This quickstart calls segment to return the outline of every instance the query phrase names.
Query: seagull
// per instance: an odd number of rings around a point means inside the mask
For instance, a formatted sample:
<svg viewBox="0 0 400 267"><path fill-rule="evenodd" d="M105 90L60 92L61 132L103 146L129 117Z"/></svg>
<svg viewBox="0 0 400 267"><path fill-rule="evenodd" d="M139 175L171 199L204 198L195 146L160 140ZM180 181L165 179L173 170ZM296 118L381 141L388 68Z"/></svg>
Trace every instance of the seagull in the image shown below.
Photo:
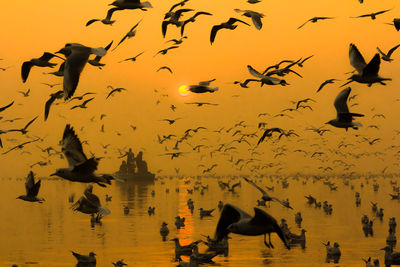
<svg viewBox="0 0 400 267"><path fill-rule="evenodd" d="M379 15L387 12L391 10L392 9L387 9L389 10L385 10L373 13L361 15L356 17L350 17L353 18L358 18L371 17L372 20L375 20L377 15Z"/></svg>
<svg viewBox="0 0 400 267"><path fill-rule="evenodd" d="M123 91L127 91L127 89L123 88L114 88L111 86L109 86L107 87L112 89L109 93L106 98L107 100L111 95L112 97L114 93L117 92L121 93Z"/></svg>
<svg viewBox="0 0 400 267"><path fill-rule="evenodd" d="M184 42L183 41L183 40L189 38L186 36L181 37L178 41L178 39L172 39L165 42L165 43L172 42L176 45L178 45Z"/></svg>
<svg viewBox="0 0 400 267"><path fill-rule="evenodd" d="M28 131L27 130L28 127L36 120L38 116L35 117L35 118L30 121L21 129L17 129L7 130L10 132L17 132L17 131L22 133L23 135L27 134Z"/></svg>
<svg viewBox="0 0 400 267"><path fill-rule="evenodd" d="M102 57L103 56L96 56L94 59L90 60L88 60L88 63L93 66L99 67L101 70L101 66L102 67L106 65L102 63L100 63L100 61ZM113 43L113 41L112 41L104 48L107 52Z"/></svg>
<svg viewBox="0 0 400 267"><path fill-rule="evenodd" d="M391 80L390 78L383 78L379 76L380 58L379 54L377 52L375 55L367 65L365 61L358 49L354 44L350 44L349 52L350 64L356 69L358 73L353 75L348 79L349 81L341 86L342 87L354 81L361 83L366 83L370 87L374 83L379 83L385 85L384 81Z"/></svg>
<svg viewBox="0 0 400 267"><path fill-rule="evenodd" d="M31 171L30 171L27 177L25 184L26 194L21 196L17 197L17 199L21 199L25 201L33 202L37 202L41 203L45 200L42 198L38 198L37 196L40 188L41 182L41 180L35 183L34 177L34 173Z"/></svg>
<svg viewBox="0 0 400 267"><path fill-rule="evenodd" d="M216 229L215 236L216 241L220 241L227 237L228 233L234 233L242 235L254 236L259 235L264 235L264 244L269 248L273 248L270 238L270 234L273 232L277 233L279 237L285 245L287 249L291 249L284 235L275 218L274 218L266 212L258 208L254 207L255 214L253 218L248 214L242 210L230 204L224 204ZM267 244L266 237L267 233L269 237L269 241Z"/></svg>
<svg viewBox="0 0 400 267"><path fill-rule="evenodd" d="M138 23L133 26L120 41L112 51L114 51L120 44L126 40L127 37L129 39L135 36L136 34L136 29L142 20L142 18Z"/></svg>
<svg viewBox="0 0 400 267"><path fill-rule="evenodd" d="M78 266L80 266L79 264L83 264L84 266L90 264L96 264L96 257L95 259L96 254L94 252L90 252L89 255L83 255L76 253L72 251L71 251L74 257L78 260Z"/></svg>
<svg viewBox="0 0 400 267"><path fill-rule="evenodd" d="M200 107L204 105L211 105L218 106L218 104L211 103L205 102L185 102L185 104L189 104L198 105L196 106Z"/></svg>
<svg viewBox="0 0 400 267"><path fill-rule="evenodd" d="M157 52L154 57L159 54L166 55L169 50L179 48L179 46L172 46L170 47L169 47L165 49L163 49Z"/></svg>
<svg viewBox="0 0 400 267"><path fill-rule="evenodd" d="M46 83L41 83L48 86L51 88L54 88L52 87L62 84L60 83L52 84Z"/></svg>
<svg viewBox="0 0 400 267"><path fill-rule="evenodd" d="M193 92L194 93L204 93L208 92L213 93L218 90L218 87L213 87L215 88L209 87L211 83L217 79L211 79L211 80L199 82L199 84L197 85L189 85L189 91Z"/></svg>
<svg viewBox="0 0 400 267"><path fill-rule="evenodd" d="M160 121L167 121L169 124L170 125L174 124L178 119L182 119L181 118L178 118L174 119L163 119Z"/></svg>
<svg viewBox="0 0 400 267"><path fill-rule="evenodd" d="M33 66L42 67L48 67L52 68L58 64L49 62L53 57L59 57L49 52L45 52L40 58L36 58L29 60L31 61L26 61L22 64L21 73L22 81L25 83L29 75L30 71Z"/></svg>
<svg viewBox="0 0 400 267"><path fill-rule="evenodd" d="M165 69L163 70L168 70L172 75L173 73L173 71L171 70L172 69L167 66L163 66L161 67L156 71L159 72L159 71Z"/></svg>
<svg viewBox="0 0 400 267"><path fill-rule="evenodd" d="M151 3L147 1L143 2L140 2L140 0L117 0L110 4L116 7L120 10L128 9L129 10L137 9L146 10L146 8L152 8L152 7Z"/></svg>
<svg viewBox="0 0 400 267"><path fill-rule="evenodd" d="M254 79L246 79L244 82L236 81L233 82L233 84L238 84L241 86L239 87L246 88L250 88L247 86L249 82L261 82L260 80Z"/></svg>
<svg viewBox="0 0 400 267"><path fill-rule="evenodd" d="M60 99L62 99L64 96L64 92L65 91L61 90L55 93L51 94L50 93L50 98L46 101L45 106L45 111L44 120L46 121L49 115L51 105L53 104L55 100Z"/></svg>
<svg viewBox="0 0 400 267"><path fill-rule="evenodd" d="M63 85L64 95L64 99L67 100L72 97L77 87L79 81L80 75L85 66L91 53L97 56L105 56L107 51L103 48L92 48L79 44L73 43L69 43L65 45L65 47L61 49L57 52L65 55L66 57L65 63Z"/></svg>
<svg viewBox="0 0 400 267"><path fill-rule="evenodd" d="M22 143L18 145L3 153L2 154L4 155L16 149L21 149L26 145L40 140L40 138L38 138L36 139Z"/></svg>
<svg viewBox="0 0 400 267"><path fill-rule="evenodd" d="M97 195L96 195L92 193L93 187L94 186L90 185L84 190L84 196L83 196L75 203L70 207L75 211L79 211L85 214L97 214L101 216L107 215L111 213L110 212L106 207L102 207L100 203L100 200Z"/></svg>
<svg viewBox="0 0 400 267"><path fill-rule="evenodd" d="M329 79L325 81L319 86L319 87L317 91L317 93L321 90L322 90L323 87L328 84L332 84L336 81L339 81L336 79Z"/></svg>
<svg viewBox="0 0 400 267"><path fill-rule="evenodd" d="M77 100L83 100L84 96L88 95L97 94L93 92L88 92L86 93L82 94L84 95L72 97L69 101L70 102L76 99Z"/></svg>
<svg viewBox="0 0 400 267"><path fill-rule="evenodd" d="M384 23L392 26L395 26L395 28L398 32L400 29L400 18L395 18L394 20L393 18L393 23Z"/></svg>
<svg viewBox="0 0 400 267"><path fill-rule="evenodd" d="M7 109L13 105L14 103L14 101L11 102L11 103L5 106L1 107L0 108L0 112L1 112Z"/></svg>
<svg viewBox="0 0 400 267"><path fill-rule="evenodd" d="M253 68L253 67L249 65L247 66L250 73L252 75L255 77L259 78L261 82L261 86L265 85L263 84L272 85L278 85L284 86L289 85L285 80L274 77L267 76L262 74Z"/></svg>
<svg viewBox="0 0 400 267"><path fill-rule="evenodd" d="M183 7L189 0L185 0L178 2L179 3L173 5L165 15L164 18L164 20L169 18L174 14L173 10L177 7L179 6Z"/></svg>
<svg viewBox="0 0 400 267"><path fill-rule="evenodd" d="M193 9L180 9L174 12L169 12L170 14L168 18L170 19L168 20L164 20L162 23L162 34L164 38L166 34L168 25L171 24L175 25L176 27L180 27L182 26L184 22L183 21L179 21L179 19L182 15L182 13L187 12L193 11Z"/></svg>
<svg viewBox="0 0 400 267"><path fill-rule="evenodd" d="M398 45L397 45L389 50L387 54L386 54L380 50L378 46L377 49L378 51L381 55L382 60L389 62L393 61L394 60L390 58L393 53L400 45L400 44Z"/></svg>
<svg viewBox="0 0 400 267"><path fill-rule="evenodd" d="M239 13L243 13L243 17L244 16L251 18L253 23L257 30L261 30L262 26L262 23L261 18L265 17L264 16L264 14L249 10L234 9L234 11L238 12Z"/></svg>
<svg viewBox="0 0 400 267"><path fill-rule="evenodd" d="M62 146L62 151L67 159L69 164L69 168L63 168L57 169L55 173L51 174L51 176L58 176L67 180L78 182L87 183L96 183L102 187L106 187L105 183L111 185L111 180L115 179L111 175L106 175L98 176L93 173L97 168L98 163L98 159L94 157L88 159L83 152L82 145L73 128L68 124L67 124L65 128L61 142Z"/></svg>
<svg viewBox="0 0 400 267"><path fill-rule="evenodd" d="M137 56L138 57L144 53L145 52L142 52L140 53L134 57L128 58L123 60L118 63L121 63L127 61L133 61L133 62L137 60Z"/></svg>
<svg viewBox="0 0 400 267"><path fill-rule="evenodd" d="M244 176L245 181L257 188L262 194L262 197L261 197L265 202L270 201L276 201L285 207L290 209L294 209L286 202L284 202L278 199L279 198L272 197L263 189L257 185L252 181L245 177Z"/></svg>
<svg viewBox="0 0 400 267"><path fill-rule="evenodd" d="M285 131L283 129L279 128L268 128L270 129L266 129L263 134L259 140L257 144L258 145L262 142L263 142L266 137L271 137L273 132L277 132L277 133L281 134Z"/></svg>
<svg viewBox="0 0 400 267"><path fill-rule="evenodd" d="M20 91L17 92L21 93L24 97L28 97L30 92L30 89L29 88L26 92Z"/></svg>
<svg viewBox="0 0 400 267"><path fill-rule="evenodd" d="M71 110L78 108L86 109L87 108L86 104L93 100L94 98L95 97L88 99L83 102L82 104L73 106L72 108L71 106Z"/></svg>
<svg viewBox="0 0 400 267"><path fill-rule="evenodd" d="M106 25L108 25L112 26L115 21L116 20L111 20L112 15L115 10L111 9L109 11L108 9L107 15L105 19L93 19L89 20L86 24L86 27L89 26L95 22L99 21Z"/></svg>
<svg viewBox="0 0 400 267"><path fill-rule="evenodd" d="M218 25L214 25L211 30L210 39L210 41L211 45L212 45L216 37L217 32L221 29L227 29L234 30L239 25L234 25L234 23L239 22L244 24L248 26L250 26L249 24L241 20L235 18L231 18L226 22L222 23Z"/></svg>
<svg viewBox="0 0 400 267"><path fill-rule="evenodd" d="M202 11L198 12L194 15L188 19L183 22L181 26L181 36L183 36L185 27L187 23L191 22L195 22L196 21L196 17L198 17L200 15L205 15L212 16L212 14L208 12L207 12Z"/></svg>
<svg viewBox="0 0 400 267"><path fill-rule="evenodd" d="M297 28L298 29L302 28L303 26L309 22L315 23L319 21L319 20L334 19L334 17L314 17L308 20Z"/></svg>
<svg viewBox="0 0 400 267"><path fill-rule="evenodd" d="M362 126L361 124L357 122L353 122L354 118L352 117L362 117L365 115L356 113L350 113L347 104L347 100L351 91L351 90L350 86L340 92L337 96L334 102L334 105L337 112L337 117L334 119L326 123L339 128L345 128L347 132L348 128L350 128L357 129Z"/></svg>

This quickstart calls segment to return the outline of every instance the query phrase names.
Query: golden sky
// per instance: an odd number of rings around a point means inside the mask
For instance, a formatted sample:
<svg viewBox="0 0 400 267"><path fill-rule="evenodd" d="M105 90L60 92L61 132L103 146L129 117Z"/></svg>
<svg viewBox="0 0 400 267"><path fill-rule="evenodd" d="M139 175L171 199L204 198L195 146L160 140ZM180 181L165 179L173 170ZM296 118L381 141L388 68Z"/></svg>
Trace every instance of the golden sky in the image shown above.
<svg viewBox="0 0 400 267"><path fill-rule="evenodd" d="M0 107L15 99L16 105L1 114L3 120L21 116L25 119L11 123L0 121L1 130L20 127L37 115L41 116L30 128L30 134L46 138L39 146L43 148L50 146L59 149L58 143L67 122L76 129L81 140L88 140L89 145L84 147L85 152L107 157L100 162L99 171L113 172L118 169L119 162L117 148L132 147L135 153L142 148L146 149L144 156L151 170L163 169L165 173L173 173L173 167L181 168L182 173L197 174L200 154L196 153L184 142L179 151L192 152L172 161L166 156L158 156L164 152L164 146L157 143L157 135L175 134L181 137L186 129L202 125L211 131L223 127L228 128L243 119L249 126L242 132L263 134L256 128L259 121L267 121L268 126L294 130L301 136L272 145L271 140L261 144L257 151L265 153L259 157L263 163L282 162L286 172L318 171L319 166L332 166L331 162L324 162L291 152L296 149L325 152L330 160L342 158L331 154L342 139L357 145L345 150L356 154L364 152L383 152L381 161L375 156L345 159L357 166L351 170L379 172L388 165L392 173L399 167L394 165L396 150L386 150L389 146L399 144L395 133L400 102L394 101L399 98L398 63L398 52L394 53L392 63L382 62L380 75L394 79L387 86L352 84L352 94L358 94L357 104L350 110L367 115L357 120L365 126L357 131L338 129L326 125L331 131L322 138L304 128L312 126L319 127L337 115L332 102L340 90L339 86L349 76L344 73L352 70L348 57L349 43L355 43L368 62L374 56L377 45L385 52L398 43L398 35L393 26L385 25L398 15L396 1L366 1L361 5L357 0L319 1L308 0L286 2L264 0L254 6L242 1L190 0L185 7L209 12L214 16L200 16L195 23L188 24L185 30L188 37L179 48L171 51L166 55L153 57L157 51L168 47L167 40L180 37L180 30L170 25L165 40L161 33L161 24L164 15L175 1L152 1L153 8L145 12L140 10L115 12L113 17L116 21L112 27L97 22L86 28L85 23L92 18L104 18L111 2L102 0L38 1L21 0L16 3L9 1L2 3L1 16L4 22L1 28L0 67L12 67L1 73ZM93 47L102 47L114 39L114 45L142 18L136 36L124 42L114 51L108 53L101 61L107 65L101 70L88 65L84 69L75 95L81 95L85 92L97 92L96 97L87 110L68 110L77 102L53 106L48 121L43 121L44 103L55 90L41 84L63 82L60 78L41 74L51 69L33 67L25 85L21 82L20 69L24 61L41 56L44 51L56 52L67 43L74 42ZM284 59L295 59L315 55L301 67L293 68L305 78L300 78L292 74L285 77L290 86L265 86L261 88L255 83L246 89L233 85L233 81L251 78L246 66L250 64L259 71ZM21 155L19 150L0 156L5 176L26 175L30 165L46 156L33 144L25 148L33 155ZM294 115L295 119L282 118L256 117L259 112L274 114L293 105L289 102L308 97L315 99L318 103L312 103L313 112L306 110ZM178 86L194 84L214 78L219 90L212 94L181 96L178 92ZM203 132L188 141L192 145L205 144L215 148L221 143L233 141L231 134L218 135L212 132ZM212 47L209 42L211 26L227 21L231 16L250 22L251 26L239 25L235 31L220 30ZM249 19L233 11L234 8L253 10L264 14L262 31L256 30ZM216 173L225 174L233 171L227 160L231 155L218 155L205 158L203 164L219 163ZM57 168L66 166L66 161L52 158L52 165L42 168L34 167L35 172L46 177ZM1 135L5 150L26 140L20 133ZM393 8L373 21L368 18L353 19L349 17L378 11ZM108 86L123 87L129 90L106 100ZM232 154L235 159L251 157L246 144L238 144L238 154ZM314 16L328 16L336 19L310 23L297 31L298 26ZM319 93L315 93L319 85L328 78L335 78L343 81L326 87ZM288 149L286 157L275 159L273 149L284 144ZM381 138L382 142L372 146L357 141L363 139L355 134L370 138ZM195 101L218 103L216 107L197 107L183 103ZM136 62L117 62L145 51ZM183 118L171 126L159 120L178 117ZM158 68L165 65L172 67L173 75L165 71L155 72ZM25 99L17 92L31 89L31 95ZM371 118L377 113L385 114L386 120ZM100 144L112 144L106 155ZM108 114L104 121L98 121L101 113ZM314 143L322 144L326 142L321 148L309 147ZM380 125L380 130L371 129L367 125ZM98 132L104 122L105 134ZM177 107L175 112L169 109L171 103ZM167 144L171 152L175 141ZM137 126L137 131L132 131L129 124ZM17 143L9 142L9 138L18 139ZM250 141L254 147L257 138ZM123 135L117 137L116 130ZM59 58L51 61L60 63ZM59 118L59 113L67 119ZM273 173L277 168L268 170ZM95 116L95 122L89 122Z"/></svg>

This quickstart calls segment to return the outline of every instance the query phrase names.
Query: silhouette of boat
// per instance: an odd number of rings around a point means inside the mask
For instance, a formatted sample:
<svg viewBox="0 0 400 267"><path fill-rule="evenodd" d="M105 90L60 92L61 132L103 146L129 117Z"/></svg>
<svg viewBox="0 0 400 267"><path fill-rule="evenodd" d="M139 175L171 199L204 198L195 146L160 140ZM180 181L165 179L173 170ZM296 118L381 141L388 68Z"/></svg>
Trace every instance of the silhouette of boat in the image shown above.
<svg viewBox="0 0 400 267"><path fill-rule="evenodd" d="M119 169L115 174L119 180L123 180L126 182L154 183L155 178L155 174L148 171L147 163L143 159L143 152L139 152L137 156L135 157L132 149L128 149L130 150L122 157L126 158L122 162Z"/></svg>

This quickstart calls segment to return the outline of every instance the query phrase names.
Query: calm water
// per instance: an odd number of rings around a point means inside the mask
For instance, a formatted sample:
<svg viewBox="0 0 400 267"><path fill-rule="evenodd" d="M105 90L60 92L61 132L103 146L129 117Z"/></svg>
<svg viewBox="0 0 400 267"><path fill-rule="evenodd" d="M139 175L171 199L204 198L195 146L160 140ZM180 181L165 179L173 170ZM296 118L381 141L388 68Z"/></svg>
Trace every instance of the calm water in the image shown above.
<svg viewBox="0 0 400 267"><path fill-rule="evenodd" d="M74 192L77 200L82 194L86 185L60 180L43 180L39 196L47 199L43 204L24 202L15 198L24 193L24 179L14 179L2 178L0 192L1 210L0 231L1 235L0 266L9 266L13 263L23 266L73 266L77 263L69 250L84 254L94 251L97 255L97 266L112 266L111 262L123 259L130 266L174 266L174 243L170 241L163 242L159 232L162 221L167 221L170 231L168 240L177 236L185 244L201 238L201 234L213 235L219 216L217 205L218 201L235 204L251 214L257 200L261 195L257 190L243 180L241 185L234 194L220 189L216 178L192 178L191 184L185 184L184 179L168 178L156 181L154 185L114 184L107 188L95 186L93 192L99 196L103 204L111 210L111 214L105 217L101 226L91 227L89 216L71 210L68 196ZM275 203L265 209L277 219L286 218L292 232L299 234L300 230L293 221L295 212L300 211L303 216L302 227L307 230L306 236L307 240L306 249L295 247L290 250L285 249L275 233L271 237L276 249L267 249L263 243L263 237L245 237L231 234L229 257L219 256L215 258L216 265L223 266L366 266L360 258L379 257L382 266L384 253L380 248L384 247L388 231L388 218L395 217L399 223L398 213L400 202L391 200L388 194L393 191L388 179L379 179L380 187L378 192L373 192L372 179L367 185L365 179L353 180L354 190L344 185L341 179L330 179L339 186L337 191L332 191L320 181L313 183L311 179L304 186L302 177L297 181L289 178L289 187L285 189L274 179L257 179L259 184L276 186L271 195L289 199L294 211L288 210ZM383 207L385 215L382 223L377 218L374 222L374 236L366 238L362 231L361 218L364 213L372 219L372 214L370 201L378 202L378 207ZM325 247L320 243L328 241L339 243L342 251L342 256L339 264L325 263ZM312 194L318 201L325 200L333 204L333 215L325 215L322 209L316 209L307 205L304 195ZM191 195L187 193L186 188L193 188L195 181L200 181L204 185L209 185L209 189L202 196L198 190ZM177 231L173 221L176 215L185 216L187 226ZM200 218L198 208L208 209L215 208L214 217ZM190 214L186 204L187 198L193 198L195 206L194 215ZM361 193L362 203L360 207L355 206L355 190ZM147 212L148 206L156 206L155 216L149 216ZM125 204L131 208L129 215L124 215L123 208ZM105 203L105 194L113 195L112 202ZM205 245L200 245L200 252L205 251ZM150 194L153 189L156 193L154 197ZM362 181L365 188L359 187ZM221 178L224 182L229 179ZM176 188L180 189L178 194Z"/></svg>

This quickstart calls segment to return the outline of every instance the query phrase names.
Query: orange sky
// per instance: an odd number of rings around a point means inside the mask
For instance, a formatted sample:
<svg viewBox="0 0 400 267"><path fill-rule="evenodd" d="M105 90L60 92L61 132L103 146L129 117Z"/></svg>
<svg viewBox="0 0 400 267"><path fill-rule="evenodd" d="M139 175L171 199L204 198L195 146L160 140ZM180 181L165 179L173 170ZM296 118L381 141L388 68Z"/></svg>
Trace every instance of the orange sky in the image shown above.
<svg viewBox="0 0 400 267"><path fill-rule="evenodd" d="M111 144L110 150L100 165L100 171L114 172L120 163L116 149L129 145L137 152L141 148L146 148L145 157L152 171L162 169L171 174L174 167L179 167L184 174L198 174L199 154L191 153L172 161L166 156L158 156L164 152L164 145L157 144L157 135L177 134L181 136L186 129L202 125L212 130L222 127L228 128L244 119L249 126L244 132L255 132L258 121L257 114L263 112L274 114L291 105L290 101L310 97L316 100L312 105L314 110L295 114L295 119L262 118L272 127L295 130L305 141L299 143L295 137L290 141L282 140L278 145L262 144L258 151L266 153L260 157L263 163L283 161L290 172L317 171L317 167L330 164L289 152L287 157L274 160L271 150L283 144L292 150L299 148L316 152L309 144L322 142L316 134L303 129L312 126L320 126L336 116L332 102L339 91L338 84L330 85L319 93L314 93L320 84L327 78L347 79L344 72L351 71L348 56L349 43L355 43L368 62L375 53L377 45L385 52L397 44L399 32L384 22L391 22L398 12L394 1L366 1L362 6L355 0L325 1L293 1L286 3L265 0L253 6L243 1L216 1L190 0L185 7L209 12L214 16L199 16L196 22L188 25L186 31L188 38L180 47L164 56L153 57L158 50L168 47L165 41L179 37L179 29L171 25L164 40L161 34L161 24L164 14L174 2L168 1L152 2L154 8L147 11L122 11L114 13L115 24L111 27L97 22L87 28L84 23L93 18L104 18L110 1L89 0L85 1L34 1L22 0L2 3L2 17L4 21L1 33L3 40L0 44L0 67L12 66L0 75L2 81L0 107L14 100L19 104L1 114L6 119L21 117L25 119L10 124L0 121L0 129L9 129L21 126L36 115L41 116L30 128L31 134L46 138L39 146L56 148L67 122L78 130L85 125L84 131L77 131L80 139L89 141L89 146L83 146L86 153L93 152L98 156L105 156L100 144ZM327 144L321 149L327 153L329 148L335 148L343 138L360 146L353 153L381 151L387 154L377 161L375 156L350 161L356 164L355 171L369 171L378 172L389 165L392 172L399 168L393 165L395 151L384 150L389 146L398 144L398 138L393 140L400 103L394 100L399 97L397 73L399 56L396 51L393 63L382 62L380 75L393 78L386 87L375 85L369 89L366 85L352 84L353 94L358 93L357 106L350 109L367 116L358 120L365 126L356 132L326 127L334 132L326 135ZM72 104L53 106L48 121L43 121L44 102L54 91L41 83L61 83L61 79L42 74L50 69L33 68L25 85L20 79L20 67L24 61L38 57L45 51L55 52L71 41L94 47L104 46L114 39L114 46L130 28L143 18L135 37L126 41L116 50L107 54L101 61L107 64L102 70L86 65L75 95L96 91L96 97L87 110L69 110ZM297 59L315 55L301 68L295 68L304 78L291 75L284 78L291 86L263 86L254 83L247 90L233 85L233 81L252 77L247 70L248 63L259 71L284 59ZM212 47L209 42L210 27L225 21L231 16L243 19L251 24L251 20L233 11L234 8L249 9L265 14L262 31L240 24L235 31L222 30L218 34ZM2 166L7 167L2 175L26 175L31 164L43 159L35 144L25 149L33 155L20 155L19 150L0 157ZM214 78L219 90L213 94L179 96L178 87ZM213 146L233 140L229 135L223 135L219 141L217 133L204 132L188 142ZM215 173L232 173L231 165L226 162L229 156L220 156L203 160L207 166L215 162L220 164ZM57 168L66 166L67 162L53 158L53 165L43 168L35 167L34 171L46 177ZM353 19L349 17L390 8L394 9L373 21L367 18ZM355 133L371 138L381 137L382 142L372 147L366 144L358 145ZM298 26L313 16L332 16L336 19L308 24L298 31ZM5 150L17 144L6 140L14 137L21 142L26 140L18 133L2 135ZM126 88L129 90L106 100L107 85ZM202 101L218 103L217 107L195 107L183 102ZM248 146L240 144L234 158L249 158ZM117 63L123 59L137 55L141 50L146 52L135 62ZM104 120L106 134L98 133L102 123L98 118L102 112L108 115ZM171 127L159 119L182 117ZM372 119L375 113L385 113L387 120ZM31 96L24 98L17 91L31 89ZM174 73L155 70L164 65L171 67ZM380 125L379 131L365 127L372 124ZM182 144L181 151L192 151L188 145ZM175 113L168 108L172 104L178 107ZM130 129L129 124L137 125L137 132ZM95 123L90 123L89 119L96 115ZM201 137L208 137L209 141L201 141ZM56 114L61 114L68 119L61 118ZM167 146L172 149L174 141ZM238 93L240 98L231 98ZM123 135L116 136L116 130ZM154 104L159 99L161 104Z"/></svg>

